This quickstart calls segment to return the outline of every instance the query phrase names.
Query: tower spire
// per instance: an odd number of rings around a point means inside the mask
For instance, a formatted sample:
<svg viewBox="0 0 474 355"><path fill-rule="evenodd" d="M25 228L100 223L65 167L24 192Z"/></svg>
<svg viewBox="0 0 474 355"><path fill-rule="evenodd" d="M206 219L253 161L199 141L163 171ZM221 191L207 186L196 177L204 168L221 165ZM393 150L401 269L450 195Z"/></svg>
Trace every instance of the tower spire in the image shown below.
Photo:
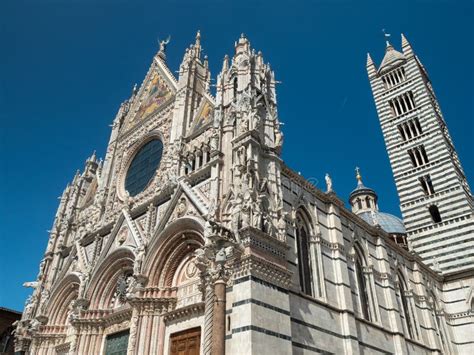
<svg viewBox="0 0 474 355"><path fill-rule="evenodd" d="M413 55L413 50L410 44L402 32L401 37L401 41L403 54L408 57L409 56Z"/></svg>
<svg viewBox="0 0 474 355"><path fill-rule="evenodd" d="M368 72L369 78L376 74L377 70L375 65L370 55L370 53L367 53L367 60L366 67Z"/></svg>

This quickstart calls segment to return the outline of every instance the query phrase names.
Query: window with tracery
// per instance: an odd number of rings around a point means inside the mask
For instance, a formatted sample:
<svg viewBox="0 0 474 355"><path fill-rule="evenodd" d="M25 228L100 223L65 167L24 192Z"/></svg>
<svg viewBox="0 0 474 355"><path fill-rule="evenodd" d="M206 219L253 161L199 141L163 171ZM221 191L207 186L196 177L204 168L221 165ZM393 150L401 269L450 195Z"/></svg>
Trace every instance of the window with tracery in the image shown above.
<svg viewBox="0 0 474 355"><path fill-rule="evenodd" d="M364 319L371 320L369 302L369 297L367 281L363 271L363 258L359 251L356 250L355 257L355 261L354 263L357 286L357 291L358 301L360 308L360 312Z"/></svg>

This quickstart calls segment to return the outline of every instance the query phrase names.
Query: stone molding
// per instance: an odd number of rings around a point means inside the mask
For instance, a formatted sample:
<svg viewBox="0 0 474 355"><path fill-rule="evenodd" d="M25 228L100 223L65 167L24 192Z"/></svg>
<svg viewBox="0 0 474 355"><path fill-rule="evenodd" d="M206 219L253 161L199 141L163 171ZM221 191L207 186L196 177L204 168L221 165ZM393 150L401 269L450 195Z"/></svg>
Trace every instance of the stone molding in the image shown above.
<svg viewBox="0 0 474 355"><path fill-rule="evenodd" d="M252 255L245 255L240 258L241 259L234 264L233 280L248 276L254 276L267 282L286 289L289 289L291 285L291 273L287 269Z"/></svg>
<svg viewBox="0 0 474 355"><path fill-rule="evenodd" d="M196 317L204 314L205 306L204 302L194 304L173 310L165 314L164 315L164 323L168 323L179 320L188 318Z"/></svg>

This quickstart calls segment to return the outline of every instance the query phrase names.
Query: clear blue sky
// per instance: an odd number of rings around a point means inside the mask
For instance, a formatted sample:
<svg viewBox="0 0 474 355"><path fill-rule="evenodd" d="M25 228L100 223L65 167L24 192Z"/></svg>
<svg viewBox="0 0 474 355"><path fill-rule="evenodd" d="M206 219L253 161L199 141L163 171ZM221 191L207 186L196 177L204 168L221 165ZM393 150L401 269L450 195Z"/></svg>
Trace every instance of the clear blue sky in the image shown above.
<svg viewBox="0 0 474 355"><path fill-rule="evenodd" d="M22 288L21 284L36 277L58 202L57 198L78 169L82 169L85 159L96 149L103 158L109 135L110 126L121 102L129 96L134 83L142 82L157 48L157 38L171 35L172 40L168 47L168 64L173 71L177 70L185 49L193 41L196 30L201 29L203 44L214 78L220 69L224 55L233 53L233 44L242 32L246 33L255 49L263 51L265 60L270 62L282 84L278 86L279 114L284 124L285 142L283 156L287 164L307 177L316 177L322 184L326 171L332 175L336 192L344 201L355 186L354 167L359 164L366 184L379 192L381 210L399 215L398 200L365 69L367 51L378 64L384 53L383 27L392 34L393 45L400 47L400 32L404 32L429 72L456 147L469 180L474 188L473 125L474 102L473 87L474 1L305 1L220 1L162 0L153 2L109 0L45 0L41 1L3 0L0 5L0 146L1 150L0 193L1 242L0 247L0 305L20 310L30 290Z"/></svg>

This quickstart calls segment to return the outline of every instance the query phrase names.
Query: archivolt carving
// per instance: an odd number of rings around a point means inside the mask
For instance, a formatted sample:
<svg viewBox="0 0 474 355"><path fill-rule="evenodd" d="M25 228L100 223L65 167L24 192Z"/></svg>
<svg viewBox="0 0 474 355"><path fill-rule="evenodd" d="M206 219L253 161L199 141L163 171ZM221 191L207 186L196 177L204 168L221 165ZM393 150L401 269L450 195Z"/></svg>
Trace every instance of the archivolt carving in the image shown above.
<svg viewBox="0 0 474 355"><path fill-rule="evenodd" d="M48 325L66 325L71 303L77 298L80 279L75 275L69 274L54 288L46 309L46 314L48 317Z"/></svg>
<svg viewBox="0 0 474 355"><path fill-rule="evenodd" d="M204 230L203 223L196 218L192 217L182 217L171 223L158 235L153 238L148 248L148 252L142 267L142 273L149 276L149 286L157 286L166 264L172 261L168 260L170 255L181 246L189 246L190 251L194 251L194 245L204 245L204 238L202 237Z"/></svg>
<svg viewBox="0 0 474 355"><path fill-rule="evenodd" d="M134 256L133 252L125 248L120 248L107 257L102 263L98 265L93 273L89 287L87 292L87 296L90 300L90 309L107 309L115 292L118 278L122 275L125 270L133 270Z"/></svg>

